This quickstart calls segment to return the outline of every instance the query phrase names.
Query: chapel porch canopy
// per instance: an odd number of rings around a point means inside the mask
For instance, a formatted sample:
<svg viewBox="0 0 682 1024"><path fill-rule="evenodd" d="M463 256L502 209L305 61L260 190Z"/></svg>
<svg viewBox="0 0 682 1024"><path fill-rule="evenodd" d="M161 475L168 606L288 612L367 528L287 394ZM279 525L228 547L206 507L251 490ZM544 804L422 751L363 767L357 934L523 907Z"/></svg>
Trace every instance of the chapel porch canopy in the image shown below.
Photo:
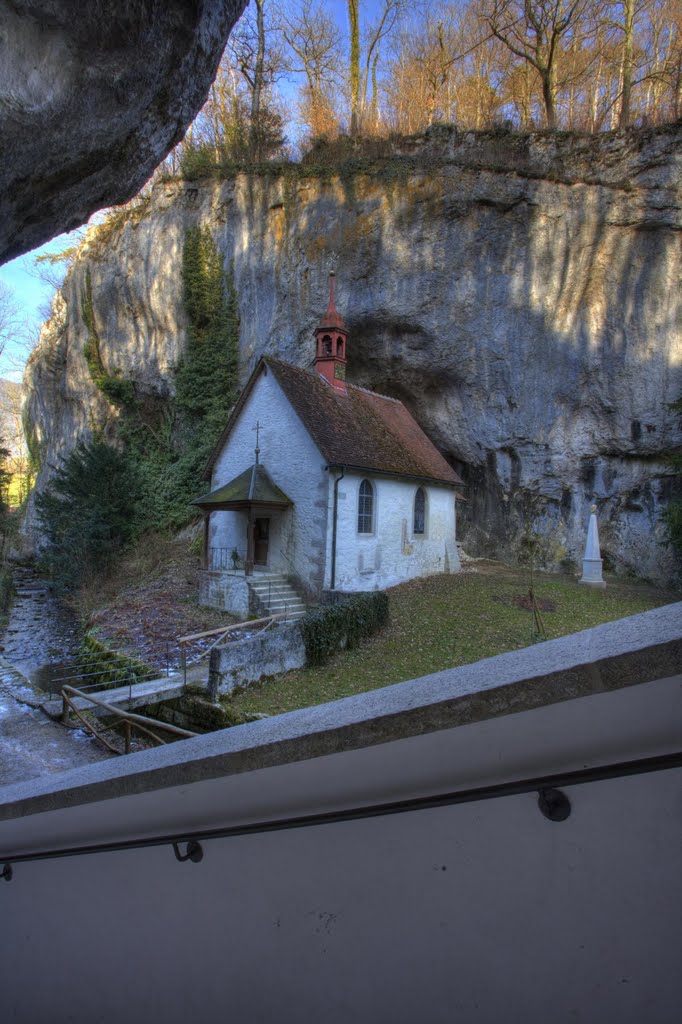
<svg viewBox="0 0 682 1024"><path fill-rule="evenodd" d="M204 567L207 567L210 513L216 511L245 511L248 515L247 538L247 553L245 567L248 576L253 572L254 558L254 535L255 521L257 513L278 512L294 505L291 500L272 480L262 464L257 462L231 481L219 488L199 497L192 502L204 512Z"/></svg>
<svg viewBox="0 0 682 1024"><path fill-rule="evenodd" d="M228 483L196 499L192 503L206 512L232 510L248 510L251 506L279 510L290 507L293 503L288 497L272 480L262 464L255 464Z"/></svg>

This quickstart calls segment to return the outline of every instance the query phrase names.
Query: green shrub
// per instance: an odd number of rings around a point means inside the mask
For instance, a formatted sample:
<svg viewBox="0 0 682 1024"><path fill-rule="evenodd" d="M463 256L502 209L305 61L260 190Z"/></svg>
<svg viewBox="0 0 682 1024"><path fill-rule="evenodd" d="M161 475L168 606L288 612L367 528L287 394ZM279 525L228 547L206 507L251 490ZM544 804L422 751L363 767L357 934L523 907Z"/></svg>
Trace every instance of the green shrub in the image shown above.
<svg viewBox="0 0 682 1024"><path fill-rule="evenodd" d="M3 566L0 569L0 615L6 615L11 606L15 591L12 574L7 567Z"/></svg>
<svg viewBox="0 0 682 1024"><path fill-rule="evenodd" d="M155 678L160 673L137 659L112 650L98 637L96 630L90 630L84 635L78 654L78 661L85 674L97 672L96 676L90 679L85 679L85 682L95 682L105 690L129 683L133 684Z"/></svg>
<svg viewBox="0 0 682 1024"><path fill-rule="evenodd" d="M389 609L388 595L382 591L358 594L331 605L321 607L307 614L301 622L306 652L307 664L312 665L319 665L324 663L344 645L348 650L357 647L361 639L375 634L388 623Z"/></svg>
<svg viewBox="0 0 682 1024"><path fill-rule="evenodd" d="M191 181L216 175L220 169L214 146L206 144L200 144L195 146L183 145L181 149L180 162L180 173L182 178L187 181Z"/></svg>

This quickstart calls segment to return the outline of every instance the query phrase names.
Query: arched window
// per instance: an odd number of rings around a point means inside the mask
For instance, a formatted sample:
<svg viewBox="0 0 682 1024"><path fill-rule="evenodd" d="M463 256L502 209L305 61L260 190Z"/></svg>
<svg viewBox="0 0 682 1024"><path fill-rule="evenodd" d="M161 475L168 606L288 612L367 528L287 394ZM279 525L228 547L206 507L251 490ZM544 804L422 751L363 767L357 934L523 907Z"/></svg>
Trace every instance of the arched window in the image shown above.
<svg viewBox="0 0 682 1024"><path fill-rule="evenodd" d="M424 489L420 486L416 491L414 499L413 530L413 535L425 535L426 506L426 497Z"/></svg>
<svg viewBox="0 0 682 1024"><path fill-rule="evenodd" d="M374 531L374 490L372 484L367 480L363 480L360 485L359 491L358 510L358 533L363 534L372 534Z"/></svg>
<svg viewBox="0 0 682 1024"><path fill-rule="evenodd" d="M322 340L322 349L323 355L332 356L332 340L329 335L325 335Z"/></svg>
<svg viewBox="0 0 682 1024"><path fill-rule="evenodd" d="M338 357L343 357L343 340L340 336L337 340L336 349L336 353Z"/></svg>

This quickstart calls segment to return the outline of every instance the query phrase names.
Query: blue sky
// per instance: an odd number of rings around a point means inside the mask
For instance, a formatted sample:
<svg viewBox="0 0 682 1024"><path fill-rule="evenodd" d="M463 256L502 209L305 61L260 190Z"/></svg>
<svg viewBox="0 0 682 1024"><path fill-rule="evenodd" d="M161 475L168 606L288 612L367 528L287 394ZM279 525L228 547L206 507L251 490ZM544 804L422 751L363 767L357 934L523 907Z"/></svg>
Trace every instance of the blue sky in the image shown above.
<svg viewBox="0 0 682 1024"><path fill-rule="evenodd" d="M40 310L50 302L54 289L35 275L35 259L38 255L51 252L57 253L74 244L78 231L60 235L37 249L0 266L0 280L11 292L12 298L18 309L20 322L14 339L8 341L0 357L0 378L20 381L23 373L23 368L30 349L30 342L36 340L43 319Z"/></svg>

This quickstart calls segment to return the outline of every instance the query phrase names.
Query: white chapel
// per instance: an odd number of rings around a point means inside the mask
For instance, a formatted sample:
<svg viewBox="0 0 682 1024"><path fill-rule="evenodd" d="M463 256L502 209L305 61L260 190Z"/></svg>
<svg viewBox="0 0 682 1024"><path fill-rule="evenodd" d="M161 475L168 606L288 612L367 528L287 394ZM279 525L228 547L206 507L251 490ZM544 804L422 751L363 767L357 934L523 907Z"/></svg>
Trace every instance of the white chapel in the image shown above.
<svg viewBox="0 0 682 1024"><path fill-rule="evenodd" d="M204 513L204 566L211 578L209 602L237 614L254 611L253 588L263 597L265 581L272 595L273 580L298 592L302 605L319 601L324 592L353 592L387 588L415 577L459 570L456 540L456 487L461 481L400 401L346 383L349 333L334 304L334 274L330 275L329 308L315 331L316 349L313 372L267 357L261 358L242 392L205 470L212 489L194 502Z"/></svg>

